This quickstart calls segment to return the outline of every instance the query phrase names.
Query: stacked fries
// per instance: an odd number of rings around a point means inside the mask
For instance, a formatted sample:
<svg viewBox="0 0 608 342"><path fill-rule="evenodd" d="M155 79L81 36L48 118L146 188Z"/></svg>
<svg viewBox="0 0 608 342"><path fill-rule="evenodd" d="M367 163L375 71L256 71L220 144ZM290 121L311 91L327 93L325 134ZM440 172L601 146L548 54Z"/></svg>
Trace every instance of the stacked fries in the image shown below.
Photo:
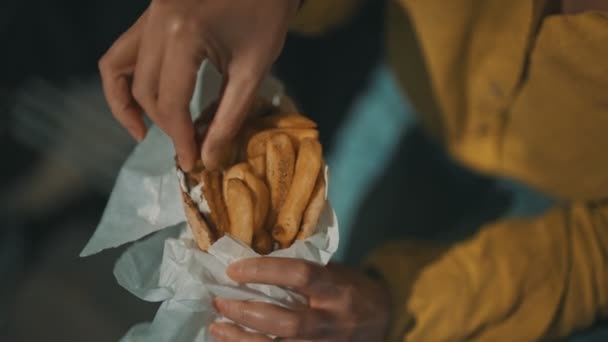
<svg viewBox="0 0 608 342"><path fill-rule="evenodd" d="M326 201L324 165L317 127L315 122L297 113L293 106L275 107L268 103L257 99L252 114L237 137L235 144L226 154L228 166L222 171L205 170L200 161L194 170L185 174L185 183L181 186L186 216L199 249L206 251L217 239L227 234L250 246L259 254L267 254L278 248L287 248L297 239L305 239L314 233ZM195 123L198 133L205 131L205 122L216 107L211 105Z"/></svg>

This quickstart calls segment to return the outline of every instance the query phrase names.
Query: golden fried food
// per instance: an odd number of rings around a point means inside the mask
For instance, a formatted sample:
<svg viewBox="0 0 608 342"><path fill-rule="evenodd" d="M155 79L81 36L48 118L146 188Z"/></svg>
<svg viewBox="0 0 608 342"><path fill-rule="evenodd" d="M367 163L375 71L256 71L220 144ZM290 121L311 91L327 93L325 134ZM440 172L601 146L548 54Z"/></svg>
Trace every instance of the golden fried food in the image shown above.
<svg viewBox="0 0 608 342"><path fill-rule="evenodd" d="M227 232L230 226L230 222L227 214L225 202L224 203L222 192L222 176L221 172L204 170L202 173L203 185L202 191L206 200L209 205L210 211L209 217L212 224L215 228L220 236Z"/></svg>
<svg viewBox="0 0 608 342"><path fill-rule="evenodd" d="M189 196L186 192L182 192L182 196L186 218L198 247L203 251L207 251L208 249L216 239L215 235L200 212L198 207Z"/></svg>
<svg viewBox="0 0 608 342"><path fill-rule="evenodd" d="M298 240L302 240L306 239L314 234L321 214L326 204L326 182L323 167L322 167L319 174L312 194L309 202L303 214L300 230L296 238Z"/></svg>
<svg viewBox="0 0 608 342"><path fill-rule="evenodd" d="M305 138L309 138L318 139L319 132L315 129L284 128L278 128L276 129L270 129L259 132L251 137L248 142L246 154L248 159L251 159L264 154L268 140L274 135L278 133L283 133L290 137L296 148L299 143L299 141Z"/></svg>
<svg viewBox="0 0 608 342"><path fill-rule="evenodd" d="M263 255L271 253L273 249L274 242L271 235L266 229L255 230L254 233L252 247L256 252Z"/></svg>
<svg viewBox="0 0 608 342"><path fill-rule="evenodd" d="M308 129L317 127L316 123L308 118L299 114L285 113L281 113L279 114L263 117L256 121L256 126L265 129L280 128L284 129L289 128Z"/></svg>
<svg viewBox="0 0 608 342"><path fill-rule="evenodd" d="M279 211L282 206L291 185L293 178L295 159L296 155L290 138L286 134L280 133L275 133L268 139L266 149L266 179L270 192L270 210L267 223L269 227L273 226Z"/></svg>
<svg viewBox="0 0 608 342"><path fill-rule="evenodd" d="M226 196L226 205L230 222L229 234L235 238L250 246L252 245L254 226L254 212L253 201L251 192L243 181L235 179L228 180Z"/></svg>
<svg viewBox="0 0 608 342"><path fill-rule="evenodd" d="M322 148L318 140L319 133L315 122L299 114L292 102L287 99L278 107L272 106L270 101L259 99L254 102L248 118L234 140L223 152L222 171L206 170L201 160L197 161L193 170L183 174L181 185L185 215L198 247L205 252L217 240L227 234L243 242L260 254L268 254L278 247L287 249L295 239L304 239L314 234L326 201L326 181L323 171ZM195 122L197 141L200 145L217 106L214 102Z"/></svg>
<svg viewBox="0 0 608 342"><path fill-rule="evenodd" d="M255 231L263 229L269 207L270 198L269 191L263 180L255 176L251 170L251 166L247 163L240 163L235 165L225 173L224 178L225 190L229 179L240 179L245 183L252 192L254 203L254 229Z"/></svg>
<svg viewBox="0 0 608 342"><path fill-rule="evenodd" d="M293 181L282 205L279 212L277 220L272 232L274 239L280 243L281 247L285 248L289 246L297 235L299 230L303 212L308 204L315 186L316 181L319 175L322 162L322 148L320 143L316 139L305 138L301 142L295 167Z"/></svg>
<svg viewBox="0 0 608 342"><path fill-rule="evenodd" d="M246 162L242 162L232 166L225 171L223 177L223 186L224 200L226 194L227 188L227 184L228 180L234 178L244 180L244 172L251 172L251 165Z"/></svg>
<svg viewBox="0 0 608 342"><path fill-rule="evenodd" d="M258 177L262 179L265 179L266 169L266 158L265 154L264 154L253 158L249 160L249 164L251 165L253 173Z"/></svg>

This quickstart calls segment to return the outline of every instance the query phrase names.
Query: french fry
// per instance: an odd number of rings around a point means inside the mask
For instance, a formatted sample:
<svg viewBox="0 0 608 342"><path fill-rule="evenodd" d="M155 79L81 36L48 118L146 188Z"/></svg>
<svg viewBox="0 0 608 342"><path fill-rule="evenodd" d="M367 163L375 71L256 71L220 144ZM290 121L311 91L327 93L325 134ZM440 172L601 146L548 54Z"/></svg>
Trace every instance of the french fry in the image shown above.
<svg viewBox="0 0 608 342"><path fill-rule="evenodd" d="M247 158L250 160L265 153L266 145L269 138L278 133L284 133L292 139L292 144L297 147L299 141L305 138L311 138L318 139L319 134L316 129L283 128L285 129L270 129L262 131L252 136L249 140L247 146Z"/></svg>
<svg viewBox="0 0 608 342"><path fill-rule="evenodd" d="M254 214L254 219L255 231L264 230L264 225L266 220L270 205L270 196L269 191L266 185L262 180L258 178L251 172L246 172L244 175L244 181L248 186L251 190L253 194L255 199Z"/></svg>
<svg viewBox="0 0 608 342"><path fill-rule="evenodd" d="M321 167L311 198L303 214L299 233L296 238L298 240L303 240L313 235L317 226L321 214L326 204L326 184L323 169L323 167Z"/></svg>
<svg viewBox="0 0 608 342"><path fill-rule="evenodd" d="M298 129L316 128L317 126L315 122L311 120L306 117L299 114L295 114L279 113L279 114L267 116L257 119L256 126L263 128L300 128Z"/></svg>
<svg viewBox="0 0 608 342"><path fill-rule="evenodd" d="M301 141L297 159L292 183L283 204L280 209L277 220L272 232L275 240L284 248L288 247L292 242L298 233L304 210L305 210L314 189L316 181L319 175L322 162L322 148L320 143L315 139L306 138Z"/></svg>
<svg viewBox="0 0 608 342"><path fill-rule="evenodd" d="M254 229L254 212L252 196L251 192L245 184L244 182L238 179L229 179L227 184L226 203L229 218L231 223L229 233L235 238L250 246L252 244Z"/></svg>
<svg viewBox="0 0 608 342"><path fill-rule="evenodd" d="M249 160L249 162L252 168L253 173L258 177L262 179L266 178L265 177L266 171L266 159L265 154L264 154L253 158Z"/></svg>
<svg viewBox="0 0 608 342"><path fill-rule="evenodd" d="M264 229L254 231L253 241L252 246L254 250L258 253L263 255L268 254L273 251L273 241L271 236L269 232Z"/></svg>
<svg viewBox="0 0 608 342"><path fill-rule="evenodd" d="M197 245L204 252L221 236L228 234L252 247L258 254L269 254L278 244L282 248L288 248L295 239L304 239L314 234L326 201L326 181L321 171L323 163L317 123L298 113L296 106L289 98L283 98L279 106L274 106L269 100L258 98L252 103L248 116L230 144L221 153L220 171L207 171L200 159L193 170L185 174L185 183L182 192L185 214ZM199 147L218 106L214 103L206 108L194 122L196 137ZM209 212L201 213L197 200L189 191L202 183L202 195L209 206Z"/></svg>
<svg viewBox="0 0 608 342"><path fill-rule="evenodd" d="M219 160L219 168L223 170L235 163L239 156L239 152L238 145L235 140L230 143L225 145L222 149L218 154L220 156Z"/></svg>
<svg viewBox="0 0 608 342"><path fill-rule="evenodd" d="M234 178L244 180L244 172L251 172L251 166L248 162L243 162L232 166L224 173L223 180L223 188L224 200L226 199L227 187L228 180Z"/></svg>
<svg viewBox="0 0 608 342"><path fill-rule="evenodd" d="M249 164L245 163L241 163L234 166L225 173L224 178L224 195L226 199L227 189L227 184L230 179L238 179L244 182L252 192L254 204L254 231L262 230L268 213L270 198L269 191L265 183L254 175Z"/></svg>
<svg viewBox="0 0 608 342"><path fill-rule="evenodd" d="M234 179L242 180L247 186L251 192L254 210L254 216L253 239L252 246L256 252L263 254L267 254L272 251L273 243L271 236L265 229L264 225L268 212L270 199L269 191L265 183L254 175L249 164L245 163L241 163L235 165L227 171L224 176L224 197L228 203L227 193L228 193L227 187L229 180Z"/></svg>
<svg viewBox="0 0 608 342"><path fill-rule="evenodd" d="M224 235L228 230L230 226L230 222L228 216L222 194L222 186L221 173L217 171L210 171L206 170L202 172L203 183L204 183L202 190L204 197L209 205L210 211L209 217L219 236Z"/></svg>
<svg viewBox="0 0 608 342"><path fill-rule="evenodd" d="M294 167L296 155L290 138L285 134L281 133L277 133L272 135L267 142L266 151L266 180L270 190L270 209L267 221L267 226L272 227L287 195L293 179L294 171Z"/></svg>
<svg viewBox="0 0 608 342"><path fill-rule="evenodd" d="M216 234L212 231L202 215L199 211L198 207L186 192L182 191L182 196L186 218L198 247L203 251L207 251L208 249L216 239Z"/></svg>

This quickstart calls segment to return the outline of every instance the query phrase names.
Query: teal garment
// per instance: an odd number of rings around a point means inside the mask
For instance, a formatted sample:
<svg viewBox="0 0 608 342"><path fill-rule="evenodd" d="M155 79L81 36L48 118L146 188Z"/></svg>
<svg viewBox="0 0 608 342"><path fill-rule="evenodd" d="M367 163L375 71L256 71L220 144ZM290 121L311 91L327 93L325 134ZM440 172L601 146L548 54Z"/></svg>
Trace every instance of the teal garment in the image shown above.
<svg viewBox="0 0 608 342"><path fill-rule="evenodd" d="M382 64L375 71L368 87L354 105L348 117L336 136L335 147L328 155L331 175L329 195L339 219L341 237L340 248L334 259L344 262L347 253L362 256L369 251L367 247L382 243L383 239L390 239L397 235L384 234L382 229L407 231L404 235L411 234L416 228L397 226L402 222L391 222L392 227L377 227L368 224L363 230L358 221L362 215L381 215L382 211L369 205L366 198L378 183L387 182L396 182L396 178L401 177L401 172L385 173L387 167L396 167L391 163L401 152L399 144L403 143L403 137L416 127L416 121L411 107L404 98L388 67ZM459 191L457 195L462 197L462 201L474 202L469 209L449 231L442 232L432 237L440 239L453 235L453 231L465 231L477 227L489 217L496 219L508 217L526 217L538 215L555 204L552 199L514 180L502 179L492 179L486 184L483 178L451 161L448 156L439 149L424 151L430 159L440 159L434 165L444 169L442 174L454 183L462 183L465 190L478 183L489 188L487 192L478 193L476 197L485 196L482 200L467 197L466 191ZM581 342L608 341L608 326L599 324L596 328L580 333L571 338L570 342ZM372 202L382 207L382 202L401 201L400 197L389 191L380 191ZM493 199L506 194L509 200L503 209L496 214L486 212L494 210L501 201ZM379 225L387 223L378 218ZM492 203L488 205L480 205L476 203ZM415 166L404 165L404 169ZM353 246L361 250L352 251ZM364 240L363 244L357 241Z"/></svg>
<svg viewBox="0 0 608 342"><path fill-rule="evenodd" d="M374 72L368 87L354 104L347 118L335 137L334 147L327 156L327 161L330 168L331 179L329 189L329 196L339 219L341 239L340 248L334 257L340 261L345 255L345 248L349 240L353 225L353 220L363 197L365 196L376 179L380 175L395 152L397 143L406 130L415 123L411 108L403 98L390 70L386 65L380 65Z"/></svg>

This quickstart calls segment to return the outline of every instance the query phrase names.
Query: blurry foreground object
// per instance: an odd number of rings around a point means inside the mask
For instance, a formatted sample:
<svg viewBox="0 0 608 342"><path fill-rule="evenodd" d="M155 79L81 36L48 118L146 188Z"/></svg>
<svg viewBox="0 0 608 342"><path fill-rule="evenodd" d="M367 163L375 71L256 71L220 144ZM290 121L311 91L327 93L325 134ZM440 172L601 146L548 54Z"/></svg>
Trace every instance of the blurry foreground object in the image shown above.
<svg viewBox="0 0 608 342"><path fill-rule="evenodd" d="M111 187L121 164L135 144L130 137L114 121L105 103L99 80L95 78L87 81L72 81L64 87L57 87L45 81L35 80L27 83L16 92L14 106L10 114L12 122L8 132L19 142L40 152L41 157L34 167L28 170L0 194L0 204L11 216L36 215L48 214L88 190L107 195Z"/></svg>
<svg viewBox="0 0 608 342"><path fill-rule="evenodd" d="M99 81L94 78L84 81L74 81L60 87L44 80L33 80L12 92L0 92L0 147L5 159L1 172L0 203L0 276L7 280L0 285L0 331L7 332L6 340L36 340L42 337L70 341L80 340L86 331L104 331L97 341L110 340L126 328L120 324L129 324L129 317L138 315L132 312L114 320L108 318L124 294L103 284L115 284L111 276L96 275L99 269L112 267L112 259L102 260L92 275L76 261L77 250L93 225L96 216L109 192L120 165L134 145L130 139L114 121L106 106ZM87 292L77 291L89 279L98 286ZM77 322L75 329L65 329L66 321ZM145 307L135 305L134 311L146 311ZM95 300L101 295L108 297L102 301ZM28 312L35 306L35 312Z"/></svg>

